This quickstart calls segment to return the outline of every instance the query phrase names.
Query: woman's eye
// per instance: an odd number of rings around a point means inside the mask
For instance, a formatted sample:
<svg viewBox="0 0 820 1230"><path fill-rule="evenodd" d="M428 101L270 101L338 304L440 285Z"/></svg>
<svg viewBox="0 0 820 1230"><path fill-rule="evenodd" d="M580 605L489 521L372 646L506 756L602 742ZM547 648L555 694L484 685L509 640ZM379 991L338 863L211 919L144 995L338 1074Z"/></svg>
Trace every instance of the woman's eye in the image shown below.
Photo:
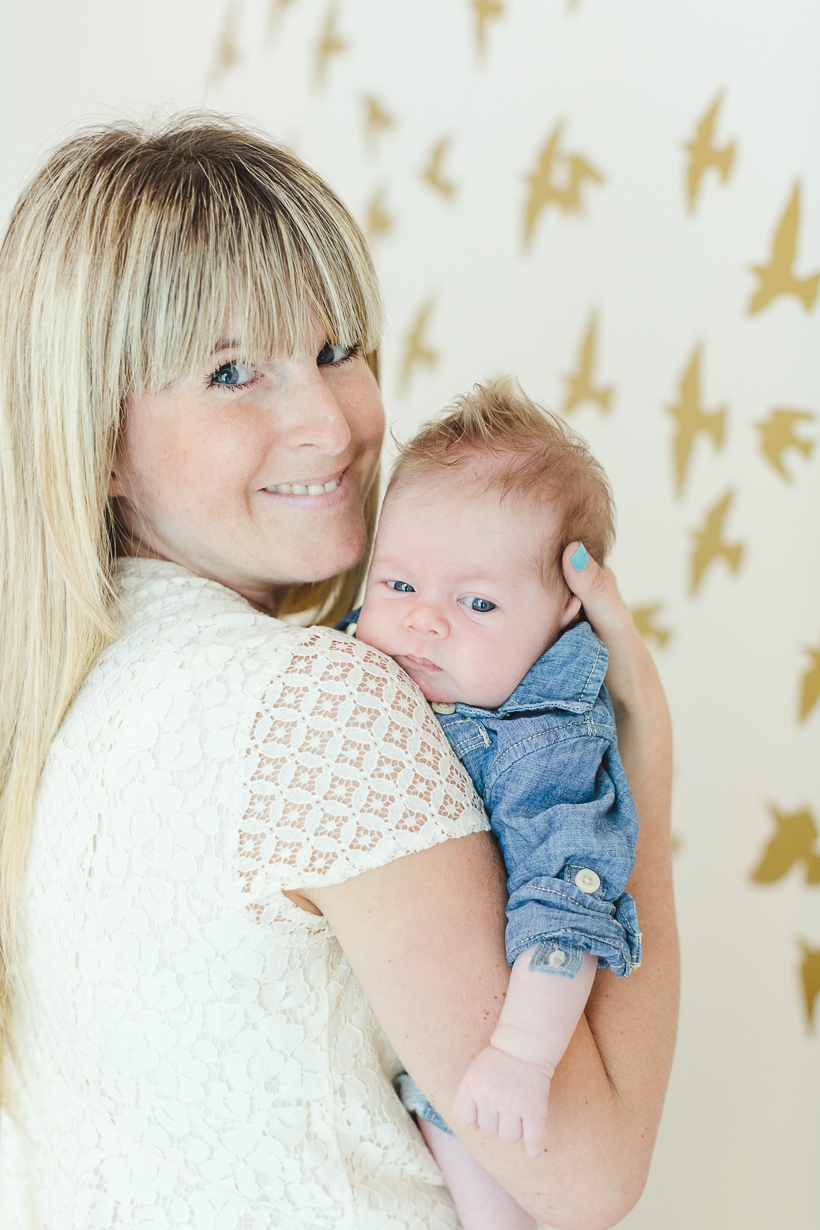
<svg viewBox="0 0 820 1230"><path fill-rule="evenodd" d="M458 600L463 604L473 611L480 613L486 613L496 609L496 605L487 599L471 596L466 596Z"/></svg>
<svg viewBox="0 0 820 1230"><path fill-rule="evenodd" d="M241 387L252 383L254 378L254 370L250 365L238 362L228 362L223 364L211 375L209 384L232 388Z"/></svg>
<svg viewBox="0 0 820 1230"><path fill-rule="evenodd" d="M317 366L336 366L356 356L360 350L358 346L347 347L327 342L317 355Z"/></svg>
<svg viewBox="0 0 820 1230"><path fill-rule="evenodd" d="M414 588L408 583L401 581L387 581L386 583L389 588L397 592L404 593L410 593L415 592Z"/></svg>

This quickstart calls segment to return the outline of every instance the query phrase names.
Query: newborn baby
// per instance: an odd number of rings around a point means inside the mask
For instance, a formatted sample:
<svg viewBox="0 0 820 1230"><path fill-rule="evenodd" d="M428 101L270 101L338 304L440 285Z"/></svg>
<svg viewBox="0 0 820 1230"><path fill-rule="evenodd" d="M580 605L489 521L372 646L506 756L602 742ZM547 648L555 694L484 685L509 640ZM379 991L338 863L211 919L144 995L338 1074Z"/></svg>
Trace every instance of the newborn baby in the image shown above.
<svg viewBox="0 0 820 1230"><path fill-rule="evenodd" d="M633 899L624 890L633 865L638 823L617 747L613 710L604 686L607 651L581 616L580 603L563 582L562 561L567 544L575 544L571 565L581 571L591 554L602 564L613 537L612 506L606 478L586 447L565 425L502 381L465 395L446 417L425 427L401 452L386 495L362 607L340 626L393 657L418 684L483 798L508 874L506 952L512 969L509 991L491 1042L468 1067L453 1108L455 1121L523 1143L532 1157L544 1149L550 1081L577 1025L599 964L624 977L640 963L640 937ZM491 1224L502 1229L535 1224L485 1173L406 1073L398 1086L449 1182L464 1229Z"/></svg>

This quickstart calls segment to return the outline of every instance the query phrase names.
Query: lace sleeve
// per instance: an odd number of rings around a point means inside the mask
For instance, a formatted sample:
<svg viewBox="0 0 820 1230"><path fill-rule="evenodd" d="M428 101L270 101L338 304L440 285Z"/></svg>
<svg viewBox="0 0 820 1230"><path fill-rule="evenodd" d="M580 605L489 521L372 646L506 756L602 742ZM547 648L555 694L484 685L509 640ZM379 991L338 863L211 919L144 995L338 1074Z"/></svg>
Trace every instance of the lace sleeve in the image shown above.
<svg viewBox="0 0 820 1230"><path fill-rule="evenodd" d="M247 767L248 802L240 837L240 867L246 888L257 901L275 890L305 888L338 882L439 842L489 827L480 801L418 689L391 660L378 651L327 629L313 628L297 641L285 669L267 688L253 727Z"/></svg>

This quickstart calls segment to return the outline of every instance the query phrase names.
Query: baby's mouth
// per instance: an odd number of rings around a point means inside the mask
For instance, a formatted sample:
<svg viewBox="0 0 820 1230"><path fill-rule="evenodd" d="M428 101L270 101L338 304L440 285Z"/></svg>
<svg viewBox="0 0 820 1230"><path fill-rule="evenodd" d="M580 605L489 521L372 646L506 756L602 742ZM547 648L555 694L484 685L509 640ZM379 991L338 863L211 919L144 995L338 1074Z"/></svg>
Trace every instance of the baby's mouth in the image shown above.
<svg viewBox="0 0 820 1230"><path fill-rule="evenodd" d="M436 671L440 671L443 669L425 658L417 657L413 655L402 655L405 661L413 668L417 670Z"/></svg>

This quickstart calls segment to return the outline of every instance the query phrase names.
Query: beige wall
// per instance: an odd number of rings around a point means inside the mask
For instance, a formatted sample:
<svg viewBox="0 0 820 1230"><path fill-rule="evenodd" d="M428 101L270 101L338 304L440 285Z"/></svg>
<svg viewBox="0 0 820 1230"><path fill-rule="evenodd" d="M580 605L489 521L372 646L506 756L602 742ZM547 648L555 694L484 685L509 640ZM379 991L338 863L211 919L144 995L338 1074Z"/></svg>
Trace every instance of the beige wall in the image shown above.
<svg viewBox="0 0 820 1230"><path fill-rule="evenodd" d="M291 144L332 181L373 234L389 310L383 386L389 415L401 435L473 382L496 373L516 372L529 394L571 414L612 476L619 510L619 544L613 561L630 604L643 609L676 722L676 863L684 962L681 1042L648 1193L624 1224L634 1230L814 1230L820 1218L818 1058L820 955L820 664L818 296L820 266L819 7L808 0L401 0L148 0L138 6L121 0L27 0L5 11L0 207L7 212L25 174L49 145L82 118L203 104L250 117ZM590 378L593 396L568 409L568 389L590 321L596 321ZM713 135L695 155L684 146L720 94ZM686 176L691 157L705 161L693 210L687 209ZM524 243L531 175L540 178ZM367 127L367 95L384 114ZM779 294L753 312L765 286ZM684 478L676 486L675 447Z"/></svg>

